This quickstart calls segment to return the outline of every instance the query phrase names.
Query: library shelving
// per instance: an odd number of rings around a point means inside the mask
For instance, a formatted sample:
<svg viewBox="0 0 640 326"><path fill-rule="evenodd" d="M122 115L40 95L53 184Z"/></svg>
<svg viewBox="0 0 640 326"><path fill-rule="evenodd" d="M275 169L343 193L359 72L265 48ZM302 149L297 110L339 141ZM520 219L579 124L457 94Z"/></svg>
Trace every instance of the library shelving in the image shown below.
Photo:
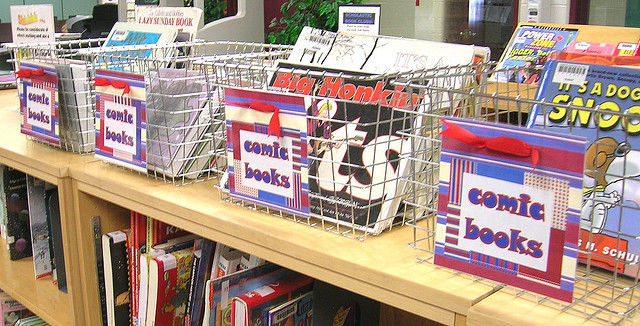
<svg viewBox="0 0 640 326"><path fill-rule="evenodd" d="M0 129L2 144L0 148L0 163L15 168L35 177L58 186L60 197L61 220L63 231L63 243L68 244L74 242L75 222L73 217L71 183L69 176L69 167L75 164L82 164L96 159L91 155L78 155L63 151L57 148L27 139L20 131L19 101L16 89L0 91ZM0 250L0 288L52 325L62 326L79 325L76 321L84 318L81 307L83 303L80 286L80 272L75 268L67 268L68 294L60 292L50 276L35 280L33 262L30 258L10 262L6 250ZM64 253L70 267L79 265L76 245L64 245ZM0 245L5 246L4 240Z"/></svg>
<svg viewBox="0 0 640 326"><path fill-rule="evenodd" d="M417 264L414 249L408 246L412 238L412 228L400 227L362 241L356 240L235 205L221 200L214 180L181 186L154 179L98 160L91 155L82 155L68 152L28 139L20 133L18 100L15 89L0 91L0 163L13 167L58 186L60 191L64 246L69 294L60 293L50 281L33 279L32 260L9 261L6 256L0 256L0 287L9 293L52 325L96 325L100 322L95 253L93 243L91 217L99 216L103 233L127 227L129 223L129 210L133 210L200 235L257 255L273 262L375 300L394 311L411 313L426 320L449 325L465 325L468 308L495 291L495 287L429 264Z"/></svg>

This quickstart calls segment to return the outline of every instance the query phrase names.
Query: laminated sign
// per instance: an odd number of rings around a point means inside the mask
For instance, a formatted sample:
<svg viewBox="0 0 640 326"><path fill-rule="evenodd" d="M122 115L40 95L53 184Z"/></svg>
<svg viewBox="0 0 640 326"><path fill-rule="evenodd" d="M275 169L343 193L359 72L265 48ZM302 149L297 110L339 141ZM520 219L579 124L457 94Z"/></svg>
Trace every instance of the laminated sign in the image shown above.
<svg viewBox="0 0 640 326"><path fill-rule="evenodd" d="M144 76L125 72L97 69L93 83L96 89L96 144L95 155L106 161L135 170L146 173L146 118L145 114L146 102L146 97Z"/></svg>
<svg viewBox="0 0 640 326"><path fill-rule="evenodd" d="M15 73L21 84L20 95L21 129L22 133L54 145L60 145L58 118L58 81L55 67L47 64L33 61L23 60L20 65L20 69Z"/></svg>
<svg viewBox="0 0 640 326"><path fill-rule="evenodd" d="M433 263L517 287L568 302L572 301L578 252L578 239L582 186L582 173L585 143L583 138L524 129L518 127L447 118L443 123L435 257Z"/></svg>
<svg viewBox="0 0 640 326"><path fill-rule="evenodd" d="M307 133L305 100L302 96L261 92L261 91L225 88L225 108L228 143L228 152L229 190L232 197L255 203L264 206L305 217L309 216L307 145Z"/></svg>

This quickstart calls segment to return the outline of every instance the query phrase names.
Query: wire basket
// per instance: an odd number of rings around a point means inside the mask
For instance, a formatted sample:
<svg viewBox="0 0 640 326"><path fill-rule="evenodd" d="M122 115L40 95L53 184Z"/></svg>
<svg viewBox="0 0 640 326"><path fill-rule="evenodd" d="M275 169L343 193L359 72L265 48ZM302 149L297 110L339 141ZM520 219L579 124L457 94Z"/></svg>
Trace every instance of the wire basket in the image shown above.
<svg viewBox="0 0 640 326"><path fill-rule="evenodd" d="M213 42L195 41L162 45L113 47L90 53L93 72L96 80L103 81L105 75L111 76L107 90L117 80L129 81L131 88L130 96L111 88L111 94L98 93L96 97L98 121L102 123L96 127L96 137L104 143L108 113L105 108L108 103L130 103L130 108L138 107L143 100L145 120L141 125L144 142L138 156L127 156L130 160L136 162L138 166L123 165L116 154L114 160L106 160L139 171L155 178L180 185L208 179L216 175L211 174L215 150L219 144L214 141L213 117L220 114L219 93L218 87L209 82L210 66L202 63L208 60L226 60L231 62L239 57L260 60L265 57L275 57L286 53L291 47L256 43L217 41ZM98 86L100 91L105 91L105 87Z"/></svg>
<svg viewBox="0 0 640 326"><path fill-rule="evenodd" d="M413 227L413 241L409 244L416 249L418 263L432 263L437 249L436 236L438 201L438 189L440 177L441 123L440 118L455 116L502 125L526 125L530 110L535 107L543 112L564 112L569 116L591 115L635 124L638 119L635 115L587 105L559 104L550 99L536 100L537 85L487 82L498 71L494 63L478 66L473 72L461 72L481 81L477 87L466 90L440 86L459 75L443 74L435 79L442 79L428 84L414 86L424 92L424 105L413 112L414 118L423 120L422 127L406 130L406 136L412 139L412 171L407 175L410 194L403 203L412 208L406 210L408 223ZM618 216L618 227L611 227L596 218L595 207L612 207L611 197L593 195L583 199L581 233L577 246L577 268L572 302L568 303L489 280L483 279L503 287L502 292L529 299L542 306L550 306L561 312L610 324L622 323L636 311L640 302L640 298L636 289L638 282L638 254L624 249L624 243L637 239L638 234L631 234L619 225L634 223L633 219L640 213L638 206L623 202L633 197L633 183L637 181L637 175L626 175L626 171L634 168L640 151L628 145L631 134L627 133L623 142L607 143L598 129L597 141L588 142L585 174L596 179L614 179L622 185L615 195L620 201L614 205L624 212ZM620 159L623 173L602 170L601 165L594 163L605 156L609 159ZM604 234L611 240L609 251L598 250ZM511 68L499 72L511 74L523 72L523 68ZM596 149L596 159L588 157L590 149ZM585 190L597 191L585 181ZM574 134L579 128L569 127L569 133ZM550 126L545 123L537 127L547 130ZM585 210L591 206L593 211Z"/></svg>
<svg viewBox="0 0 640 326"><path fill-rule="evenodd" d="M222 145L216 155L215 171L221 178L219 186L221 196L224 200L256 210L359 240L403 224L407 216L402 199L407 195L407 179L400 177L406 173L412 155L409 144L410 139L404 133L415 121L413 112L422 94L409 81L426 83L431 73L424 71L410 71L392 74L374 75L309 67L270 59L255 60L248 58L234 61L211 61L209 70L215 73L208 75L212 84L223 89L262 92L266 97L294 95L304 99L306 114L306 141L303 149L308 165L302 167L308 174L308 190L309 212L304 214L246 198L263 189L249 187L248 193L240 193L241 184L238 180L249 175L232 156L240 149ZM214 118L215 137L218 143L227 144L229 132L234 131L233 122L224 113ZM233 99L222 98L222 105L228 108ZM230 161L235 160L233 169L227 168ZM456 68L460 70L473 69L469 66ZM466 85L457 84L451 86L462 87Z"/></svg>
<svg viewBox="0 0 640 326"><path fill-rule="evenodd" d="M105 39L87 39L37 43L18 44L8 43L2 45L12 51L12 63L16 72L20 71L22 62L33 62L51 66L51 70L57 77L57 94L57 126L59 138L53 142L42 141L48 144L54 144L65 150L83 154L93 152L95 144L94 133L94 110L93 95L90 81L89 58L85 50L100 48ZM24 93L24 86L19 82L18 89L19 96ZM42 140L36 137L29 137L35 140Z"/></svg>

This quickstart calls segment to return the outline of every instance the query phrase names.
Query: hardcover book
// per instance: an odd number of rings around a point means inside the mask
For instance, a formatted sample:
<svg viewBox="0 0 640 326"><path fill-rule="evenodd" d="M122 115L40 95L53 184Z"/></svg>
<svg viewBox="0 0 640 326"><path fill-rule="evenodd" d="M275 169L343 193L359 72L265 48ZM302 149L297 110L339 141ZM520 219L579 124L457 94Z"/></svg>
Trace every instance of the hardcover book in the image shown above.
<svg viewBox="0 0 640 326"><path fill-rule="evenodd" d="M210 278L211 272L210 274L213 255L216 245L216 243L208 239L204 238L202 243L200 261L198 265L198 268L195 274L194 284L194 288L191 301L191 309L189 312L189 324L185 326L201 326L204 313L204 299L206 283Z"/></svg>
<svg viewBox="0 0 640 326"><path fill-rule="evenodd" d="M189 279L191 274L192 260L193 259L192 248L188 248L161 255L150 260L149 273L149 285L147 305L146 325L151 326L179 326L184 325L184 320L188 291Z"/></svg>
<svg viewBox="0 0 640 326"><path fill-rule="evenodd" d="M192 235L185 236L172 239L164 243L153 245L149 250L139 256L139 275L138 298L137 306L138 308L137 317L138 321L138 325L145 325L147 316L150 284L149 286L149 270L151 262L154 258L170 253L192 247L196 236Z"/></svg>
<svg viewBox="0 0 640 326"><path fill-rule="evenodd" d="M28 206L26 174L20 171L7 166L3 166L5 203L7 212L7 223L6 242L9 254L10 260L16 260L32 256L32 250L30 226Z"/></svg>
<svg viewBox="0 0 640 326"><path fill-rule="evenodd" d="M229 188L231 197L273 208L302 217L308 217L309 212L306 109L303 97L291 94L283 94L269 93L265 91L224 88L228 156Z"/></svg>
<svg viewBox="0 0 640 326"><path fill-rule="evenodd" d="M572 302L577 258L580 196L585 138L526 129L521 127L468 120L448 118L443 123L440 163L440 177L434 263L568 302Z"/></svg>
<svg viewBox="0 0 640 326"><path fill-rule="evenodd" d="M45 195L47 188L46 182L28 175L26 180L27 182L27 190L29 217L31 232L31 239L33 258L35 278L41 278L45 276L52 275L53 271L52 258L51 254L52 240L50 230L50 223L46 209Z"/></svg>
<svg viewBox="0 0 640 326"><path fill-rule="evenodd" d="M309 326L313 325L313 292L309 292L284 303L269 310L266 326L289 326L293 325L298 326Z"/></svg>
<svg viewBox="0 0 640 326"><path fill-rule="evenodd" d="M294 275L294 272L271 263L267 263L256 267L241 271L208 281L206 285L205 304L203 319L203 325L216 326L231 325L232 317L232 299L235 297L244 293L271 283L279 279Z"/></svg>
<svg viewBox="0 0 640 326"><path fill-rule="evenodd" d="M105 285L106 305L108 326L130 325L130 299L129 280L128 257L128 243L130 235L129 230L124 230L107 233L102 236L103 261Z"/></svg>
<svg viewBox="0 0 640 326"><path fill-rule="evenodd" d="M640 98L634 94L640 87L640 75L637 69L625 67L562 61L549 61L536 96L538 100L544 99L550 106L534 106L529 116L528 127L542 129L587 137L588 143L586 151L579 245L580 261L633 277L638 277L640 257L640 225L636 222L640 215L640 202L636 196L640 188L640 142L638 138L640 127L638 123ZM563 104L577 105L578 110L568 110Z"/></svg>
<svg viewBox="0 0 640 326"><path fill-rule="evenodd" d="M144 76L125 72L97 69L95 74L94 83L96 91L96 131L95 138L96 142L95 155L104 160L139 172L146 173L146 124L145 111L146 105L145 82Z"/></svg>
<svg viewBox="0 0 640 326"><path fill-rule="evenodd" d="M54 66L49 64L30 60L20 60L20 68L16 73L19 79L20 90L19 91L20 98L21 128L21 132L36 139L55 145L59 145L58 106L58 83L56 70Z"/></svg>
<svg viewBox="0 0 640 326"><path fill-rule="evenodd" d="M146 242L147 217L134 211L130 211L130 219L131 241L129 241L129 252L128 261L130 273L130 284L131 298L130 302L131 310L131 318L134 325L138 325L138 308L140 293L140 256L145 253L146 245L145 240Z"/></svg>
<svg viewBox="0 0 640 326"><path fill-rule="evenodd" d="M499 70L504 68L527 67L527 69L507 70L502 72L498 72L491 77L498 81L533 84L537 84L541 76L542 70L549 54L554 51L562 51L575 39L578 32L576 28L553 27L541 25L529 24L522 24L517 27L499 61L496 69Z"/></svg>
<svg viewBox="0 0 640 326"><path fill-rule="evenodd" d="M211 139L205 136L210 132L211 120L209 109L205 104L207 97L207 90L203 75L196 71L181 69L161 68L156 72L150 72L150 78L147 93L148 107L146 111L147 129L147 168L169 177L196 178L207 166L210 159L206 154L211 148Z"/></svg>
<svg viewBox="0 0 640 326"><path fill-rule="evenodd" d="M64 252L63 248L62 229L58 192L57 187L46 192L47 214L49 215L49 219L51 223L51 233L53 250L54 272L54 276L60 291L67 293L66 269ZM95 257L102 257L100 249L99 252L100 254ZM98 233L98 237L100 237L102 233ZM102 265L99 270L102 271Z"/></svg>
<svg viewBox="0 0 640 326"><path fill-rule="evenodd" d="M232 315L232 326L253 326L266 325L269 310L309 292L313 289L313 278L301 274L297 274L290 277L281 279L233 298Z"/></svg>

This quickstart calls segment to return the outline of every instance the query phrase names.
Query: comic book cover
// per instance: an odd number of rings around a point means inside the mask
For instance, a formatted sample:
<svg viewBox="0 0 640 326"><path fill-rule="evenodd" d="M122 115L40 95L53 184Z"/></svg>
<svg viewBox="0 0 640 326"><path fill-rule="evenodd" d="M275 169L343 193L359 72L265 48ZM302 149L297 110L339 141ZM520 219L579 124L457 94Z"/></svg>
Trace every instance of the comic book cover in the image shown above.
<svg viewBox="0 0 640 326"><path fill-rule="evenodd" d="M637 196L640 191L640 143L638 137L640 133L640 71L635 68L553 60L548 63L535 99L550 103L550 105L537 105L532 108L527 125L532 128L549 130L584 136L588 141L585 162L583 198L581 213L580 260L584 262L588 259L591 265L615 271L634 277L638 275L640 256L640 224L636 223L640 215L640 201ZM566 104L585 109L571 110L561 106Z"/></svg>
<svg viewBox="0 0 640 326"><path fill-rule="evenodd" d="M498 70L505 68L524 67L528 69L507 70L496 73L492 78L498 81L533 84L537 84L541 76L542 70L549 54L554 51L561 51L565 49L571 41L575 39L579 29L555 27L541 25L527 24L522 24L517 27L499 61L497 67Z"/></svg>

